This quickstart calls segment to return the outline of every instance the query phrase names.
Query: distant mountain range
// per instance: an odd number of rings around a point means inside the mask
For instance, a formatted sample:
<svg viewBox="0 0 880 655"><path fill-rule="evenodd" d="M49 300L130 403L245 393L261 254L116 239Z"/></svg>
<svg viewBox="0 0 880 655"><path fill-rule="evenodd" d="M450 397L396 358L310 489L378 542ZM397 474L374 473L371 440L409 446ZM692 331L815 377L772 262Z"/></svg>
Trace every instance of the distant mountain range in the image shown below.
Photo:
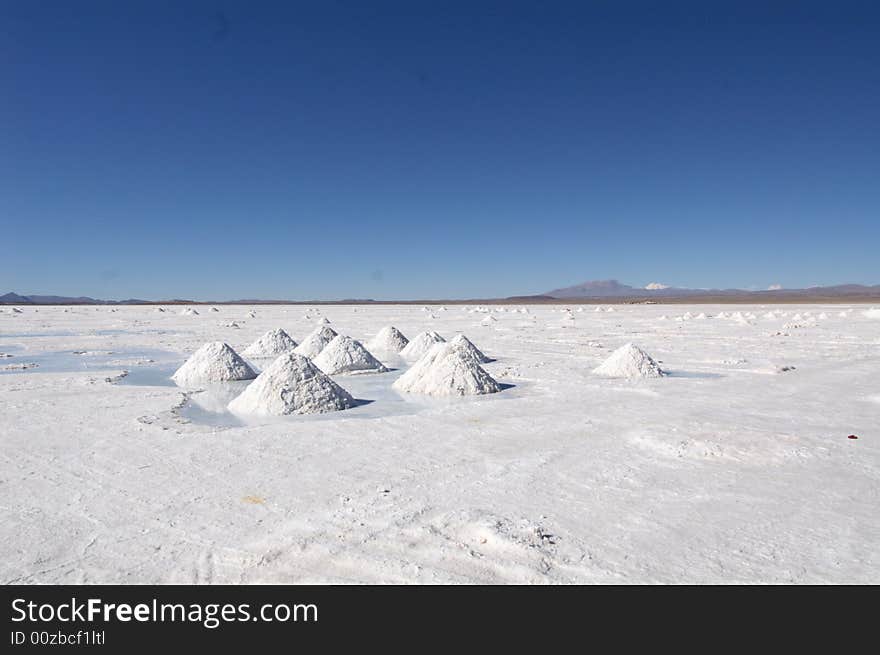
<svg viewBox="0 0 880 655"><path fill-rule="evenodd" d="M49 295L33 295L25 296L12 292L0 296L0 304L29 305L45 305L58 304L63 305L90 304L152 304L152 301L148 301L136 299L130 299L117 301L111 300L101 300L83 296L79 297L72 297ZM170 301L173 302L191 302L189 301Z"/></svg>
<svg viewBox="0 0 880 655"><path fill-rule="evenodd" d="M773 288L765 290L679 288L653 282L645 287L634 287L615 280L595 280L534 295L519 295L514 297L463 300L447 299L430 299L377 301L372 299L320 300L299 301L258 299L215 301L196 301L184 299L158 300L129 299L123 300L102 300L84 296L76 297L49 295L22 295L12 292L0 296L0 305L132 305L155 304L389 304L472 302L477 303L532 303L565 301L572 302L647 302L652 300L670 302L691 300L695 302L791 302L813 300L827 300L880 301L880 285L851 284L793 289Z"/></svg>
<svg viewBox="0 0 880 655"><path fill-rule="evenodd" d="M748 296L771 299L778 297L804 296L837 297L858 296L880 296L880 285L869 286L857 284L852 284L794 289L773 288L766 290L720 289L698 289L673 287L653 282L645 287L635 287L621 283L616 280L597 280L548 291L540 296L564 300L613 298L618 299L628 298L633 299L663 299L701 297L739 297Z"/></svg>

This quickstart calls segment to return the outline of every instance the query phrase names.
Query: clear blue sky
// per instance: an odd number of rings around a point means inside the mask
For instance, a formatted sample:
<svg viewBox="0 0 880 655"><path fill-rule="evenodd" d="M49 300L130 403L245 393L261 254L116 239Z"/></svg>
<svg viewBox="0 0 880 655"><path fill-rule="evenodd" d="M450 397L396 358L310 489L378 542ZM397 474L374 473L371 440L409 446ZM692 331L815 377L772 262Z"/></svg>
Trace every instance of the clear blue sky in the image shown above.
<svg viewBox="0 0 880 655"><path fill-rule="evenodd" d="M847 282L880 283L880 6L875 2L432 2L92 2L1 2L0 11L0 292L82 294L106 298L411 298L495 296L535 292L597 278L703 287L799 286Z"/></svg>

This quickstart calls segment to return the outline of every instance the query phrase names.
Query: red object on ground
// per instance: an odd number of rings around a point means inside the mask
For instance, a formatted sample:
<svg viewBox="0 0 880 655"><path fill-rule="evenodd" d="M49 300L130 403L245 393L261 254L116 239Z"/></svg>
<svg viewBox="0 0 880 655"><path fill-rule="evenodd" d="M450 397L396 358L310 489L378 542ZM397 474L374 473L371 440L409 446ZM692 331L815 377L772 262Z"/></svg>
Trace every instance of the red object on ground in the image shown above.
<svg viewBox="0 0 880 655"><path fill-rule="evenodd" d="M857 436L853 434L847 436L848 439L858 439L858 436Z"/></svg>

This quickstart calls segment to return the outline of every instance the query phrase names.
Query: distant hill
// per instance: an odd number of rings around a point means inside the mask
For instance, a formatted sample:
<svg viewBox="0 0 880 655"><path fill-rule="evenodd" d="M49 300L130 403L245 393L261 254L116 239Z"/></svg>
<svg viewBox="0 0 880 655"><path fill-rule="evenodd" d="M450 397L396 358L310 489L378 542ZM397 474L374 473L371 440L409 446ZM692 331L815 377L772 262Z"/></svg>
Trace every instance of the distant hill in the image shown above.
<svg viewBox="0 0 880 655"><path fill-rule="evenodd" d="M880 285L869 286L857 284L852 284L796 289L749 290L737 289L696 289L671 287L654 283L645 287L635 287L621 283L616 280L595 280L549 291L541 295L563 300L612 298L617 299L665 299L709 297L713 298L734 297L745 297L764 298L770 300L777 298L790 298L794 296L825 297L845 297L850 296L867 297L880 296Z"/></svg>
<svg viewBox="0 0 880 655"><path fill-rule="evenodd" d="M25 296L12 292L0 296L0 304L33 305L46 305L57 304L61 305L92 304L143 304L151 302L137 299L130 299L119 301L113 301L101 300L83 296L77 297L71 297L51 295L31 295Z"/></svg>

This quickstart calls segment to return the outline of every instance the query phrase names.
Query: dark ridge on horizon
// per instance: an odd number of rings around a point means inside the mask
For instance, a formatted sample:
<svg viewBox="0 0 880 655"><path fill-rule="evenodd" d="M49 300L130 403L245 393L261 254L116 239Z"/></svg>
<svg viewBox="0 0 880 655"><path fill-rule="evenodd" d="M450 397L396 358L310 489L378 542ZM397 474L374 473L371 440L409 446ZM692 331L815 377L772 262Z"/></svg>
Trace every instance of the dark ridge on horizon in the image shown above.
<svg viewBox="0 0 880 655"><path fill-rule="evenodd" d="M800 302L880 302L880 285L847 284L796 289L752 290L732 289L691 289L670 287L650 290L622 284L615 279L589 282L536 295L520 295L498 298L446 299L411 299L381 300L369 299L311 300L246 299L230 300L198 300L182 299L158 300L128 299L124 300L103 300L84 296L74 297L51 295L22 295L12 292L0 296L0 305L282 305L319 305L462 304L538 304L567 303L571 304L680 303L734 303L767 302L787 303Z"/></svg>

